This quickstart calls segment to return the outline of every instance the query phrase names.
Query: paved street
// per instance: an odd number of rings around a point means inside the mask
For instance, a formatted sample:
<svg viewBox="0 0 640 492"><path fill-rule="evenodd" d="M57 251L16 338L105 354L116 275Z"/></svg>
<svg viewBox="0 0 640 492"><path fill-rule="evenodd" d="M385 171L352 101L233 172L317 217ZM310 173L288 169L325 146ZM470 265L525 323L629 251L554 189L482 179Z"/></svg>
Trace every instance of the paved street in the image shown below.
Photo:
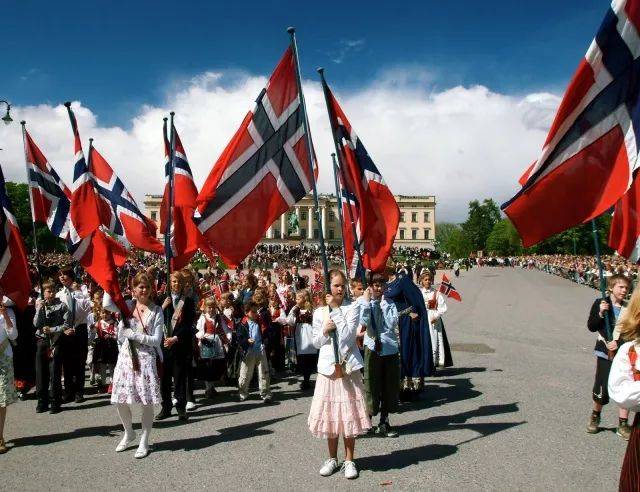
<svg viewBox="0 0 640 492"><path fill-rule="evenodd" d="M240 404L231 388L224 388L215 404L199 406L185 425L174 419L157 424L152 436L153 451L145 461L134 460L132 451L117 454L113 451L122 434L118 416L105 397L91 395L83 405L70 404L61 415L35 414L33 399L10 406L5 436L14 449L0 458L3 484L7 490L114 489L135 487L139 489L202 489L331 490L337 488L353 490L615 490L626 443L615 435L616 413L611 405L603 411L604 432L590 436L584 430L591 407L590 393L595 365L592 353L593 337L586 329L587 310L597 292L540 272L517 269L480 268L451 279L464 298L461 304L451 300L445 322L454 351L455 367L430 380L422 401L404 406L402 414L391 417L401 436L396 439L369 438L357 440L356 455L361 477L350 483L340 474L324 479L316 473L326 456L326 443L311 437L305 425L311 395L300 393L291 381L274 381L275 404L265 407L256 397Z"/></svg>

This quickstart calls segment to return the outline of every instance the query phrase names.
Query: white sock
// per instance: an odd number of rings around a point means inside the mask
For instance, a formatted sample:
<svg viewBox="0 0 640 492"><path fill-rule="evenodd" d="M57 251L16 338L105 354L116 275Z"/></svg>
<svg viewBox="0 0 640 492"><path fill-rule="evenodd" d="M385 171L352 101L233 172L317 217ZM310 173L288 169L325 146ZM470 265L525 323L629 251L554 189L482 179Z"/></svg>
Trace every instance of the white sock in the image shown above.
<svg viewBox="0 0 640 492"><path fill-rule="evenodd" d="M154 409L153 405L149 404L150 405L142 405L142 433L138 450L140 451L144 451L148 450L149 444L149 439L151 431L153 425L154 415L153 413Z"/></svg>
<svg viewBox="0 0 640 492"><path fill-rule="evenodd" d="M129 441L133 440L135 436L132 425L132 415L131 410L128 404L117 404L117 410L123 426L124 428L124 435L120 444L124 444Z"/></svg>

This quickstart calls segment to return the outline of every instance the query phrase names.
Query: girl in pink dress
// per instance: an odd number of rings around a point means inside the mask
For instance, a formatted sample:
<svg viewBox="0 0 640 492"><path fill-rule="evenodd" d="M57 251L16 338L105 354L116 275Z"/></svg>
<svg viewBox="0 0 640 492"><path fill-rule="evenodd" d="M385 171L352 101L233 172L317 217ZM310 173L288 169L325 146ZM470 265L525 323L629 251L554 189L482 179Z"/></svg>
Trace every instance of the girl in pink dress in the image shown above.
<svg viewBox="0 0 640 492"><path fill-rule="evenodd" d="M330 270L330 294L326 295L326 305L316 309L313 315L313 345L319 349L317 379L308 421L311 432L315 437L327 439L329 456L318 473L323 476L329 476L338 469L337 453L339 438L342 434L345 448L345 460L342 466L346 478L353 479L358 477L358 472L353 460L356 436L363 434L372 426L366 408L362 375L360 370L363 366L363 360L356 344L356 333L361 317L369 314L370 289L365 290L364 294L352 303L344 300L346 279L342 271ZM339 363L337 363L331 334L336 333L338 344L338 355Z"/></svg>

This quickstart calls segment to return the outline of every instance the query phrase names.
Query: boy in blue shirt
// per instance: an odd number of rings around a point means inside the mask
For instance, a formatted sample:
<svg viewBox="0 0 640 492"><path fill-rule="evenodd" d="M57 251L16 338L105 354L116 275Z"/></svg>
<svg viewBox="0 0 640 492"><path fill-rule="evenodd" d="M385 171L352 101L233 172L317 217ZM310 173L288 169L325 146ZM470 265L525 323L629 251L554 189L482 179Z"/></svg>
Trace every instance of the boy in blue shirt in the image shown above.
<svg viewBox="0 0 640 492"><path fill-rule="evenodd" d="M237 329L237 335L238 343L244 354L241 362L238 383L240 401L245 401L248 396L248 391L256 366L258 370L258 380L261 397L265 403L269 403L272 398L270 389L269 368L264 345L263 338L262 328L259 323L258 311L259 307L255 302L250 301L245 304L245 316L242 320Z"/></svg>

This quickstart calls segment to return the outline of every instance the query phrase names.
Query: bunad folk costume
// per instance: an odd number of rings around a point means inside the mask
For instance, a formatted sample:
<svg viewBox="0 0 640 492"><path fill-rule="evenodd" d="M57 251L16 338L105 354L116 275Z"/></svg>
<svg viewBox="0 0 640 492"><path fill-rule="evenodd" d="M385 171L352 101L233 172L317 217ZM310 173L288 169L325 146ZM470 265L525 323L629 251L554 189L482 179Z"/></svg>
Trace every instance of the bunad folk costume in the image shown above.
<svg viewBox="0 0 640 492"><path fill-rule="evenodd" d="M437 368L451 367L453 364L450 347L442 317L447 310L446 302L444 297L440 292L433 288L427 289L420 287L428 313L429 329L434 365Z"/></svg>

